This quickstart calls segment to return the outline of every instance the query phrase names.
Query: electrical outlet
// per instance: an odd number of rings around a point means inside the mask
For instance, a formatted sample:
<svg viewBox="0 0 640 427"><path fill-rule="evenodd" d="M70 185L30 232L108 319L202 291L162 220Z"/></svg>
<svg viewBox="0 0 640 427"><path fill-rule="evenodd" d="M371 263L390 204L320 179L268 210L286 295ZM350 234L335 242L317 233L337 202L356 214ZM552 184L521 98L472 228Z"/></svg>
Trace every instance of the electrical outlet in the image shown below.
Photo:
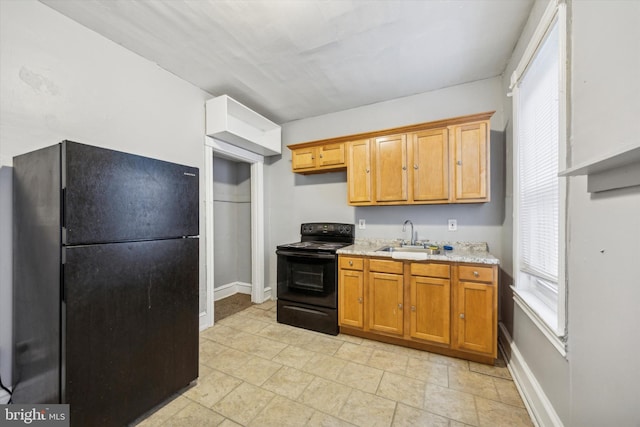
<svg viewBox="0 0 640 427"><path fill-rule="evenodd" d="M457 220L455 219L449 219L448 222L448 230L451 231L457 231Z"/></svg>
<svg viewBox="0 0 640 427"><path fill-rule="evenodd" d="M365 219L359 219L358 226L359 229L366 229L366 223Z"/></svg>

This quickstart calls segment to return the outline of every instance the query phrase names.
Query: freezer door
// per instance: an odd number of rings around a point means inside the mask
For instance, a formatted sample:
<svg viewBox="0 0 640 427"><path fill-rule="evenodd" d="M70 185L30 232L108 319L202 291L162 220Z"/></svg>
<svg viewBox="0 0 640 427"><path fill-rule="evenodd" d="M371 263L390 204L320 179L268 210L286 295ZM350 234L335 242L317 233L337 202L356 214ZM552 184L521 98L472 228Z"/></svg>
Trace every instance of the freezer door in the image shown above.
<svg viewBox="0 0 640 427"><path fill-rule="evenodd" d="M62 143L62 180L64 204L63 244L71 245L169 238L184 236L195 236L199 234L199 170L195 168L73 142L66 141Z"/></svg>
<svg viewBox="0 0 640 427"><path fill-rule="evenodd" d="M66 262L63 267L65 312L63 323L63 401L70 404L72 426L119 426L126 425L194 380L198 373L198 239L190 238L74 247L65 249Z"/></svg>

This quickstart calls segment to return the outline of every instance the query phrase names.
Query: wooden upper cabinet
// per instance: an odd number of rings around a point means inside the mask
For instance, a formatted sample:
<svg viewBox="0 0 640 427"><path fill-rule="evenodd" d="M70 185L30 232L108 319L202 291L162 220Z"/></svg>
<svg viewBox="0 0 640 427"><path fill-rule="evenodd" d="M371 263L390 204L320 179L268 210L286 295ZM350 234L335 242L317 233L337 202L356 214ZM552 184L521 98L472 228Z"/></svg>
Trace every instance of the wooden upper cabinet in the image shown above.
<svg viewBox="0 0 640 427"><path fill-rule="evenodd" d="M371 142L368 138L363 140L353 141L347 143L347 161L349 165L347 169L348 201L351 204L370 204L372 200L371 146Z"/></svg>
<svg viewBox="0 0 640 427"><path fill-rule="evenodd" d="M306 145L298 147L290 146L292 153L292 171L298 173L317 173L344 170L346 166L345 146L344 143L329 143L318 145Z"/></svg>
<svg viewBox="0 0 640 427"><path fill-rule="evenodd" d="M434 201L447 202L449 198L449 146L448 129L435 129L412 134L412 158L411 165L413 176L413 201Z"/></svg>
<svg viewBox="0 0 640 427"><path fill-rule="evenodd" d="M481 203L490 201L490 141L489 136L491 112L487 112L407 126L292 145L292 168L295 173L307 174L347 170L348 200L349 204L358 206L371 205L439 204L450 203Z"/></svg>
<svg viewBox="0 0 640 427"><path fill-rule="evenodd" d="M381 202L389 202L404 201L408 200L407 157L407 136L403 134L376 138L375 137L373 151L374 155L375 187L376 201Z"/></svg>
<svg viewBox="0 0 640 427"><path fill-rule="evenodd" d="M455 189L454 202L468 202L489 201L489 166L488 137L488 122L484 121L453 127L454 172L453 176Z"/></svg>

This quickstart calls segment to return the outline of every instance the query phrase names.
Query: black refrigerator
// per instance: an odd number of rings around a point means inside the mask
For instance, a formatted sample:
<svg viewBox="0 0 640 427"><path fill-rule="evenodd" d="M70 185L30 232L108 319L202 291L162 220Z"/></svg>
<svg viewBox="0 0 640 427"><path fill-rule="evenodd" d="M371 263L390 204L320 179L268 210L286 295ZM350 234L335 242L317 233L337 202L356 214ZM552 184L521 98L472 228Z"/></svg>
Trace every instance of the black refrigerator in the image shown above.
<svg viewBox="0 0 640 427"><path fill-rule="evenodd" d="M13 402L18 403L69 403L71 426L123 426L136 419L198 377L199 186L199 170L195 168L68 141L14 158L13 192L14 202L13 328L14 342Z"/></svg>

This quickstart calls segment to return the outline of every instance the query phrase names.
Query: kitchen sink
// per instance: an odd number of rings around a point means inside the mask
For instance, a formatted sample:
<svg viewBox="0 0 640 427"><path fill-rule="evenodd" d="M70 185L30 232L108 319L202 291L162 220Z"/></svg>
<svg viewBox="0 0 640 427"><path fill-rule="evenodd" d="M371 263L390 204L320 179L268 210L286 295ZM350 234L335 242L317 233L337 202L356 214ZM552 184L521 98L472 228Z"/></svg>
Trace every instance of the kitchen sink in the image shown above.
<svg viewBox="0 0 640 427"><path fill-rule="evenodd" d="M432 255L440 254L440 248L434 248L419 246L387 246L377 249L376 251L393 253L394 252L404 252L423 253L427 254Z"/></svg>

